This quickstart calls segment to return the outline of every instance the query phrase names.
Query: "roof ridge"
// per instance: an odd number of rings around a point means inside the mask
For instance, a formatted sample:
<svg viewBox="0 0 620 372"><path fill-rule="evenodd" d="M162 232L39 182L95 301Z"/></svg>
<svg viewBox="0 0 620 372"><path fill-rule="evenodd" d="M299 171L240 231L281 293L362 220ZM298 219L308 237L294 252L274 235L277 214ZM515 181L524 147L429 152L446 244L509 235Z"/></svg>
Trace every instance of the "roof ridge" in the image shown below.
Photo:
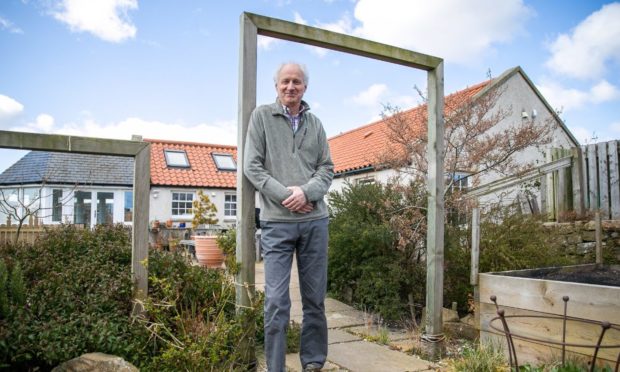
<svg viewBox="0 0 620 372"><path fill-rule="evenodd" d="M340 133L329 138L328 137L328 141L348 134L354 132L362 130L385 122L386 118L383 118L372 122ZM465 93L466 91L475 90L490 83L494 79L490 79L467 87L444 96L444 100L457 95ZM408 109L401 111L395 114L407 114L419 109L423 108L428 105L425 103L423 103ZM394 115L390 115L390 117Z"/></svg>
<svg viewBox="0 0 620 372"><path fill-rule="evenodd" d="M146 139L146 138L142 140L145 142L154 143L168 144L189 145L207 147L217 147L224 148L237 149L237 145L232 145L218 144L208 143L189 141L168 140L158 139Z"/></svg>

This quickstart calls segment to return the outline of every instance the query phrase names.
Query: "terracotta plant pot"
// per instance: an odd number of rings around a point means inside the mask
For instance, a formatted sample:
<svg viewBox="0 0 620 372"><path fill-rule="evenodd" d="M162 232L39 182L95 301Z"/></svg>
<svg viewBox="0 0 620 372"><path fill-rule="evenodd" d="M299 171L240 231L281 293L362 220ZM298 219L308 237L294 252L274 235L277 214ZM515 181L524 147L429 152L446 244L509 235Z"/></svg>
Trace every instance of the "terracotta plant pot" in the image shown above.
<svg viewBox="0 0 620 372"><path fill-rule="evenodd" d="M224 261L224 257L223 252L218 246L216 241L217 237L215 236L194 236L196 257L201 265L210 268L221 268Z"/></svg>

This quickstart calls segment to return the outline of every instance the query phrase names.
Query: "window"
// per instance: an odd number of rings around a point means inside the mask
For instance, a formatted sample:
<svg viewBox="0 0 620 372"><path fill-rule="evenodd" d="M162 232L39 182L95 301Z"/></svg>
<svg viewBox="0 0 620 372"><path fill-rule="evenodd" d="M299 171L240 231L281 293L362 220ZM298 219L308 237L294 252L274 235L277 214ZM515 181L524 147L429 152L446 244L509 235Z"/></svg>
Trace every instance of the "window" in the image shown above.
<svg viewBox="0 0 620 372"><path fill-rule="evenodd" d="M227 194L225 195L224 208L224 213L225 217L236 217L236 194Z"/></svg>
<svg viewBox="0 0 620 372"><path fill-rule="evenodd" d="M452 175L452 184L449 191L466 191L469 187L469 173L457 172L453 174ZM450 180L448 180L449 184Z"/></svg>
<svg viewBox="0 0 620 372"><path fill-rule="evenodd" d="M81 224L89 228L91 224L91 213L92 197L91 192L79 191L74 192L74 224Z"/></svg>
<svg viewBox="0 0 620 372"><path fill-rule="evenodd" d="M172 216L184 216L192 214L192 205L194 197L194 194L190 192L172 192Z"/></svg>
<svg viewBox="0 0 620 372"><path fill-rule="evenodd" d="M212 156L219 171L220 170L236 170L236 164L231 154L212 154Z"/></svg>
<svg viewBox="0 0 620 372"><path fill-rule="evenodd" d="M53 189L52 192L52 221L55 222L62 222L62 208L63 204L62 202L63 190L61 189Z"/></svg>
<svg viewBox="0 0 620 372"><path fill-rule="evenodd" d="M186 152L182 150L164 150L165 157L167 166L172 167L189 168L190 166L187 156Z"/></svg>
<svg viewBox="0 0 620 372"><path fill-rule="evenodd" d="M131 191L125 191L124 196L124 222L132 222L133 218L133 192Z"/></svg>
<svg viewBox="0 0 620 372"><path fill-rule="evenodd" d="M356 180L357 185L365 185L374 184L375 182L375 180L373 176L369 177L357 179Z"/></svg>

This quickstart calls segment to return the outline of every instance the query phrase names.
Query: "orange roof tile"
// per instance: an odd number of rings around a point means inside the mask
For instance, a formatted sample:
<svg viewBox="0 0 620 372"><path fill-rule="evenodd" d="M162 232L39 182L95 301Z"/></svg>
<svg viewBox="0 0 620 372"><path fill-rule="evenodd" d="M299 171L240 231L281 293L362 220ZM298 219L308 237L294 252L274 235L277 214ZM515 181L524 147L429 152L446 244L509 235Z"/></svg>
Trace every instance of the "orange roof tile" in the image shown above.
<svg viewBox="0 0 620 372"><path fill-rule="evenodd" d="M218 154L231 154L236 162L237 156L237 150L235 146L162 140L152 139L144 139L151 144L151 184L159 186L178 186L222 188L236 188L236 171L230 171L218 170L212 156L213 153ZM184 150L187 155L190 166L190 168L168 167L165 159L164 150Z"/></svg>
<svg viewBox="0 0 620 372"><path fill-rule="evenodd" d="M387 150L391 143L389 133L388 120L383 119L337 135L328 139L335 172L336 174L378 166L377 162L380 156ZM487 81L452 94L445 98L444 112L447 113L474 96L491 82ZM397 115L404 115L406 122L410 124L413 133L420 133L426 129L426 104L402 112Z"/></svg>

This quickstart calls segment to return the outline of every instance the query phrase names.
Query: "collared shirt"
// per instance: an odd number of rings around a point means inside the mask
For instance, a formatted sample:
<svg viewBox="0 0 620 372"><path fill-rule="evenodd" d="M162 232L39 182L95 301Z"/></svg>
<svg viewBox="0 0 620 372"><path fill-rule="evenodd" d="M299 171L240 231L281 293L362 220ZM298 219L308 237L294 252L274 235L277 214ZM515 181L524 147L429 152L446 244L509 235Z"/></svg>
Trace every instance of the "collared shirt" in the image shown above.
<svg viewBox="0 0 620 372"><path fill-rule="evenodd" d="M283 105L283 107L285 115L289 120L289 122L294 134L297 131L301 120L301 115L306 108L304 105L301 105L301 109L297 115L292 115L288 107Z"/></svg>

